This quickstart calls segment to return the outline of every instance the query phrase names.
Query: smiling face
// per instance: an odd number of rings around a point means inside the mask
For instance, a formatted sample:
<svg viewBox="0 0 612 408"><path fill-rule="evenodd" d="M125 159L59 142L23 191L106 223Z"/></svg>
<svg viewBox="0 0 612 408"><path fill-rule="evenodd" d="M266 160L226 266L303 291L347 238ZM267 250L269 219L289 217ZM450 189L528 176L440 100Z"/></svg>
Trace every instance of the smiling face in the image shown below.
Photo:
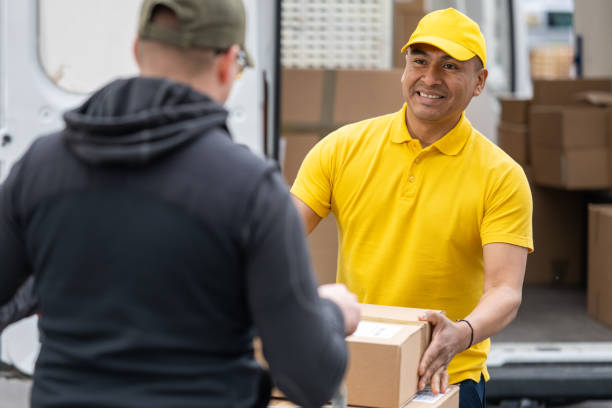
<svg viewBox="0 0 612 408"><path fill-rule="evenodd" d="M443 126L456 123L472 98L480 94L486 82L487 72L482 66L477 56L465 61L457 61L440 49L426 44L412 44L407 52L405 69L402 78L402 91L407 104L406 114L408 123L412 123L413 119L427 124L439 124Z"/></svg>

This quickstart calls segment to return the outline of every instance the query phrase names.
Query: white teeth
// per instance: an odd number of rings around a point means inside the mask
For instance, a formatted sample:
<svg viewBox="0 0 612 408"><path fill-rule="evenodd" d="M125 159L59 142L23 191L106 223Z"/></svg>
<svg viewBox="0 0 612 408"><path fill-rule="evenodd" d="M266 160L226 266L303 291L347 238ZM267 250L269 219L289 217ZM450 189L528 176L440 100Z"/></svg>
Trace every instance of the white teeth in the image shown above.
<svg viewBox="0 0 612 408"><path fill-rule="evenodd" d="M426 94L422 92L419 92L419 95L423 97L425 97L431 99L437 99L442 98L441 96Z"/></svg>

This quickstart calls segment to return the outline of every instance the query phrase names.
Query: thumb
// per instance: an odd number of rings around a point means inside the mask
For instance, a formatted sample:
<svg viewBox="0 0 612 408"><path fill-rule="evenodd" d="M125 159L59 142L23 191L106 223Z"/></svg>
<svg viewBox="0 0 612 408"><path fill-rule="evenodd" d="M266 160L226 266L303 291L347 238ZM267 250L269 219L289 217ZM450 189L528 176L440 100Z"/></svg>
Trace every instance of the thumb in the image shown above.
<svg viewBox="0 0 612 408"><path fill-rule="evenodd" d="M432 311L426 311L426 312L419 316L419 320L422 321L426 321L430 323L435 326L443 320L443 317L441 313Z"/></svg>

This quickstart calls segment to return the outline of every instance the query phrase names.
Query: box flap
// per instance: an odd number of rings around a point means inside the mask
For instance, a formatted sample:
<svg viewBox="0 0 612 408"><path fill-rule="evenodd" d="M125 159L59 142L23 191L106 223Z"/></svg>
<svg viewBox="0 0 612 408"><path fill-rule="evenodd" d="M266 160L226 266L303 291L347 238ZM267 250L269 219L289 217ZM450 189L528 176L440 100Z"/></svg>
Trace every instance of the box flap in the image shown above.
<svg viewBox="0 0 612 408"><path fill-rule="evenodd" d="M598 79L579 79L557 80L533 80L533 104L573 104L577 102L576 94L587 91L603 91L608 92L612 91L612 80L609 78L602 78Z"/></svg>
<svg viewBox="0 0 612 408"><path fill-rule="evenodd" d="M371 304L361 303L361 309L362 317L366 317L370 319L375 319L382 321L386 320L404 322L408 324L422 324L423 322L419 321L418 317L428 311L438 312L444 314L443 311L431 309L422 309L401 307Z"/></svg>

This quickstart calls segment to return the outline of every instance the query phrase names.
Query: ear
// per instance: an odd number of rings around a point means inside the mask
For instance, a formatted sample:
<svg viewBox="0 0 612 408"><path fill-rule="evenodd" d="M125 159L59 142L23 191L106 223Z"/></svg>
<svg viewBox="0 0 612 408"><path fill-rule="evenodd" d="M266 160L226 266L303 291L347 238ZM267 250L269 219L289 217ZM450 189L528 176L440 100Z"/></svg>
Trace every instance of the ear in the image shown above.
<svg viewBox="0 0 612 408"><path fill-rule="evenodd" d="M232 45L226 53L220 55L218 60L217 67L217 73L219 81L223 84L227 84L234 81L238 72L237 61L237 56L240 49L239 45Z"/></svg>
<svg viewBox="0 0 612 408"><path fill-rule="evenodd" d="M479 96L482 92L485 86L486 80L488 76L488 70L484 68L482 68L477 74L476 81L476 85L473 94L473 96Z"/></svg>
<svg viewBox="0 0 612 408"><path fill-rule="evenodd" d="M139 39L137 36L134 40L132 50L134 59L140 70L142 70L142 63L138 49L139 47Z"/></svg>

